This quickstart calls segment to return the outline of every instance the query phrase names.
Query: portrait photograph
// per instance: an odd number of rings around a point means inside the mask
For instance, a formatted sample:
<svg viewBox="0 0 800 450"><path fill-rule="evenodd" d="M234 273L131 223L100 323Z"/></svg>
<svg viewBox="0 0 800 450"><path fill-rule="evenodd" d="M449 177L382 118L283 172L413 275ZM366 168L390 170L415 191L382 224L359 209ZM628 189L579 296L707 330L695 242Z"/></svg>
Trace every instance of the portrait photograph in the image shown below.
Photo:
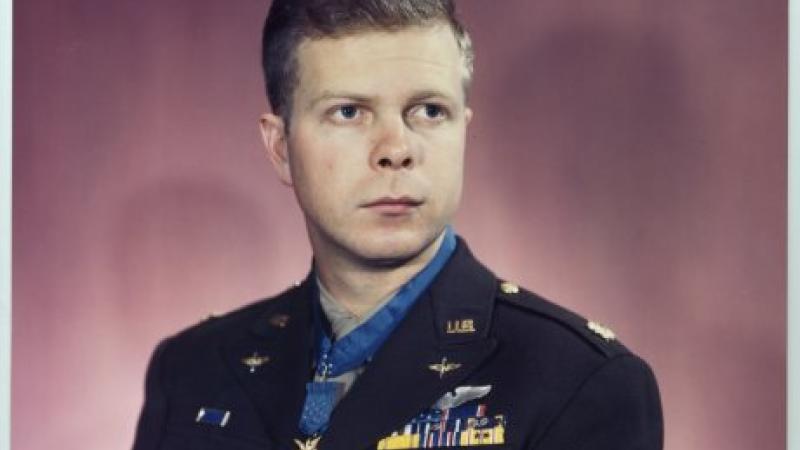
<svg viewBox="0 0 800 450"><path fill-rule="evenodd" d="M788 3L780 1L490 0L21 0L13 2L11 441L12 450L256 450L340 450L446 448L557 450L782 450L787 446L787 191Z"/></svg>

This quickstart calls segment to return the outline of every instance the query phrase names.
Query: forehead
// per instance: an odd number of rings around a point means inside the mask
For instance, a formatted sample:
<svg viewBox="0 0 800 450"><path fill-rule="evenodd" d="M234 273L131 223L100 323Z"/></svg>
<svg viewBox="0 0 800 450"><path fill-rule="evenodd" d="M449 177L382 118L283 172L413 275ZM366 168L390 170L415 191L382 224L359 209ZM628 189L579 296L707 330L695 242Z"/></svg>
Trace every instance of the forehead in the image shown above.
<svg viewBox="0 0 800 450"><path fill-rule="evenodd" d="M388 95L413 90L434 90L456 97L462 92L465 71L463 59L454 35L448 25L414 26L395 31L365 31L334 38L305 39L298 48L297 55L299 84L295 95L299 98L318 95L322 92L347 91L366 96Z"/></svg>

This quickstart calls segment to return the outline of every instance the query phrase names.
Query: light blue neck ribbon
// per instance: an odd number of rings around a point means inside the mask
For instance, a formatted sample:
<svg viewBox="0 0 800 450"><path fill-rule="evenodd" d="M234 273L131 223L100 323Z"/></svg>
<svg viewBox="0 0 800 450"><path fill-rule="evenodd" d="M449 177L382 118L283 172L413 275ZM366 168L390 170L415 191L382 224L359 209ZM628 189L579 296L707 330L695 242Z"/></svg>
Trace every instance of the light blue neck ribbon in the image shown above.
<svg viewBox="0 0 800 450"><path fill-rule="evenodd" d="M391 299L365 322L337 341L331 339L322 323L322 311L317 299L315 306L315 325L317 374L323 380L307 383L307 394L300 422L300 431L306 436L320 435L327 428L330 416L341 392L342 383L326 381L331 377L336 377L360 367L370 359L392 333L412 307L442 269L456 249L456 237L449 225L441 244L435 255L422 270L401 287Z"/></svg>

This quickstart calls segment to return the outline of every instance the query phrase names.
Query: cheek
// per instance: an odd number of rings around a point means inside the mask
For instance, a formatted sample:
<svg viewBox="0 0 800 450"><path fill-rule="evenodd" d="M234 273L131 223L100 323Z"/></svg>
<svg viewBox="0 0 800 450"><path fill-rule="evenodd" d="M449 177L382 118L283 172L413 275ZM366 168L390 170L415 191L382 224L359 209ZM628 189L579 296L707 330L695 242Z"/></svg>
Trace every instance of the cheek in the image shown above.
<svg viewBox="0 0 800 450"><path fill-rule="evenodd" d="M464 161L464 141L454 138L438 148L447 150L436 152L436 155L431 158L431 180L434 185L440 192L441 200L448 206L457 205L461 195L463 181Z"/></svg>
<svg viewBox="0 0 800 450"><path fill-rule="evenodd" d="M427 152L424 163L434 179L450 180L454 178L460 178L462 176L464 161L464 141L454 138L447 140L443 140L431 144L429 148L434 150Z"/></svg>
<svg viewBox="0 0 800 450"><path fill-rule="evenodd" d="M295 188L302 201L306 206L315 210L328 210L341 202L341 198L345 197L353 191L354 185L359 178L359 173L352 168L357 164L349 157L351 152L332 146L327 142L305 140L297 142L292 163L292 172Z"/></svg>
<svg viewBox="0 0 800 450"><path fill-rule="evenodd" d="M290 144L290 159L293 175L297 178L307 182L312 181L332 169L332 162L324 142L311 136L306 136L298 132L294 137Z"/></svg>
<svg viewBox="0 0 800 450"><path fill-rule="evenodd" d="M293 142L300 165L303 171L310 174L336 176L339 172L349 170L359 162L363 163L364 157L363 153L365 137L351 131L343 130L338 130L322 127L305 127L301 136L299 132Z"/></svg>

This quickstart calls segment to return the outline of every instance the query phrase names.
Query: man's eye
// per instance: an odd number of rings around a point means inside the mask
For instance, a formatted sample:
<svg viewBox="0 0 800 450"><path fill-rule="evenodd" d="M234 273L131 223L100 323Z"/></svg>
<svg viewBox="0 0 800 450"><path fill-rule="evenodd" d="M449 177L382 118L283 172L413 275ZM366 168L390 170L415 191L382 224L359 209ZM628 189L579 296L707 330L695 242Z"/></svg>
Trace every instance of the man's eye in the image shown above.
<svg viewBox="0 0 800 450"><path fill-rule="evenodd" d="M437 118L445 114L442 107L438 105L430 104L425 104L424 109L425 113L428 118Z"/></svg>
<svg viewBox="0 0 800 450"><path fill-rule="evenodd" d="M336 108L334 112L334 117L346 120L351 120L356 118L359 114L359 108L354 105L344 105Z"/></svg>
<svg viewBox="0 0 800 450"><path fill-rule="evenodd" d="M447 112L446 108L440 105L430 103L416 106L411 112L411 116L421 120L436 122L443 120L447 117Z"/></svg>

